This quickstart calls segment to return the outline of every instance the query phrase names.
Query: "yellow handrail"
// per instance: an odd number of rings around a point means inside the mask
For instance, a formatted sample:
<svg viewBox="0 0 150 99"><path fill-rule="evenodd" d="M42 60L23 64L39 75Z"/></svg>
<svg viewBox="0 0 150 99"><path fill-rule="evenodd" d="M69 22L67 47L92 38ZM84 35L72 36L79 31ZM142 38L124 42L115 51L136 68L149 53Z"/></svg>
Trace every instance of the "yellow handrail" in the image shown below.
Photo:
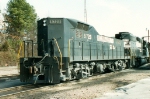
<svg viewBox="0 0 150 99"><path fill-rule="evenodd" d="M20 52L22 47L22 43L21 41L18 53L18 60L20 57Z"/></svg>
<svg viewBox="0 0 150 99"><path fill-rule="evenodd" d="M60 56L60 65L59 69L62 69L62 54L57 41L55 38L53 38L55 42L59 52Z"/></svg>
<svg viewBox="0 0 150 99"><path fill-rule="evenodd" d="M70 62L70 43L71 39L69 39L68 44L68 52L69 64Z"/></svg>

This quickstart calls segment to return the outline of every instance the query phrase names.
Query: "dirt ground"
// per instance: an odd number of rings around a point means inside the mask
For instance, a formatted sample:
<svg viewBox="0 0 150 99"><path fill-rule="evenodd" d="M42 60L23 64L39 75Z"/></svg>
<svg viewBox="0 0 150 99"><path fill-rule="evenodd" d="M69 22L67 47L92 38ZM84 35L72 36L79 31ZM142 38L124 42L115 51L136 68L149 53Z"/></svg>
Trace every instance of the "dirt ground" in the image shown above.
<svg viewBox="0 0 150 99"><path fill-rule="evenodd" d="M97 76L94 76L89 78L83 79L79 81L72 81L68 83L66 83L58 84L57 86L49 85L52 87L48 87L42 88L36 91L28 93L25 93L20 96L15 96L15 98L22 99L93 99L98 97L102 97L104 94L104 93L113 91L116 88L127 85L131 83L133 83L137 81L145 78L150 77L150 70L145 69L147 70L142 69L138 70L132 69L127 69L129 70L124 70L120 72L114 72L105 74L101 74Z"/></svg>
<svg viewBox="0 0 150 99"><path fill-rule="evenodd" d="M18 66L7 66L3 67L0 67L0 77L7 76L15 75L19 75L19 70Z"/></svg>

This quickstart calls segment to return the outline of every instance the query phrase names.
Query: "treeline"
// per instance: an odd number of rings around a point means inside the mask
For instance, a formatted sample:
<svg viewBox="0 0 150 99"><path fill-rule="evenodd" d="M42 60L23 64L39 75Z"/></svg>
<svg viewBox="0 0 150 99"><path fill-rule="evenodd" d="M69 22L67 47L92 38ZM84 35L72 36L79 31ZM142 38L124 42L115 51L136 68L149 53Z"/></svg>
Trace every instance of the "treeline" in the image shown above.
<svg viewBox="0 0 150 99"><path fill-rule="evenodd" d="M0 66L9 65L15 65L19 63L19 56L22 55L23 52L19 52L20 47L23 40L27 39L32 40L35 42L36 42L37 20L38 20L37 15L33 6L26 2L28 1L25 0L9 0L7 4L7 5L5 13L3 13L4 21L3 19L4 24L3 28L5 29L4 33L0 33Z"/></svg>

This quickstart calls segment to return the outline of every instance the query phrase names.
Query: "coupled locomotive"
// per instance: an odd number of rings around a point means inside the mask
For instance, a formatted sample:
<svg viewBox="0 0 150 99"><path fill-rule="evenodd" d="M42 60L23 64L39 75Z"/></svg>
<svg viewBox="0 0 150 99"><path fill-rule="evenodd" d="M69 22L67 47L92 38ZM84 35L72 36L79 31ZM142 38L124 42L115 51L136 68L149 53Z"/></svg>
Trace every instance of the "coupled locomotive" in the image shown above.
<svg viewBox="0 0 150 99"><path fill-rule="evenodd" d="M20 78L21 82L44 83L50 83L54 84L59 83L62 81L77 79L83 78L91 76L95 73L103 73L107 71L111 71L120 70L133 66L137 66L143 64L147 62L149 56L148 47L148 43L142 39L134 36L128 32L121 32L113 37L109 37L99 34L93 26L77 20L66 18L44 18L38 21L37 45L38 45L37 52L38 50L38 56L25 56L20 59ZM31 50L33 54L33 41L24 41L24 43L31 43L32 47L31 46Z"/></svg>

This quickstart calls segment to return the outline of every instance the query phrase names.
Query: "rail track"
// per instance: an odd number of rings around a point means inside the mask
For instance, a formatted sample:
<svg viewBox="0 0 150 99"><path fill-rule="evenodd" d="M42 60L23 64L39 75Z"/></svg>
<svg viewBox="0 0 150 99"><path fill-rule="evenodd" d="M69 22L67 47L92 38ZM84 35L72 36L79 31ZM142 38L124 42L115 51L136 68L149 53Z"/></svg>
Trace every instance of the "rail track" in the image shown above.
<svg viewBox="0 0 150 99"><path fill-rule="evenodd" d="M7 99L7 98L11 99L13 97L19 96L20 97L24 94L32 93L34 90L34 92L43 88L50 88L50 89L58 87L65 86L68 84L72 84L72 85L76 84L83 83L82 81L80 82L77 80L71 80L73 81L69 81L62 83L54 85L52 85L46 84L48 85L44 84L34 84L36 85L30 84L24 85L12 87L0 89L0 99ZM93 78L91 77L89 77L86 81L89 79Z"/></svg>
<svg viewBox="0 0 150 99"><path fill-rule="evenodd" d="M12 87L0 89L0 98L8 98L9 96L18 95L26 92L29 91L37 90L39 88L44 86L46 85L40 85L26 84L28 85L24 85Z"/></svg>
<svg viewBox="0 0 150 99"><path fill-rule="evenodd" d="M12 87L0 89L0 99L9 99L7 98L12 99L12 97L17 97L17 96L21 97L22 95L26 94L30 93L29 94L33 92L34 90L34 92L43 88L50 88L51 89L59 86L63 86L70 83L71 85L71 82L75 82L73 81L68 81L70 82L66 82L58 84L53 85L49 84L34 84L36 85L32 84L23 85Z"/></svg>
<svg viewBox="0 0 150 99"><path fill-rule="evenodd" d="M19 75L18 74L15 74L11 75L4 75L0 76L0 82L2 82L8 80L12 80L19 79Z"/></svg>

